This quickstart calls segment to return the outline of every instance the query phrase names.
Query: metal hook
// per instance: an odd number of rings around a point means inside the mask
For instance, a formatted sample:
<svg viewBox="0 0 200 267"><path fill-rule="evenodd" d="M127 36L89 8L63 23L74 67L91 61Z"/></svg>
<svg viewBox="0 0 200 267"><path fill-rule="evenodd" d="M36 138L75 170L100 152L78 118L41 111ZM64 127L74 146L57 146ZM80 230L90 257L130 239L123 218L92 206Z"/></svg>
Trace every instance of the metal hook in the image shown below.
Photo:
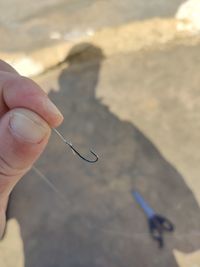
<svg viewBox="0 0 200 267"><path fill-rule="evenodd" d="M98 155L91 150L90 149L91 154L92 154L96 157L92 160L88 159L83 156L76 150L72 144L73 143L69 143L64 137L57 129L53 128L53 131L60 137L62 141L70 147L74 153L75 153L82 159L90 163L94 163L98 161Z"/></svg>

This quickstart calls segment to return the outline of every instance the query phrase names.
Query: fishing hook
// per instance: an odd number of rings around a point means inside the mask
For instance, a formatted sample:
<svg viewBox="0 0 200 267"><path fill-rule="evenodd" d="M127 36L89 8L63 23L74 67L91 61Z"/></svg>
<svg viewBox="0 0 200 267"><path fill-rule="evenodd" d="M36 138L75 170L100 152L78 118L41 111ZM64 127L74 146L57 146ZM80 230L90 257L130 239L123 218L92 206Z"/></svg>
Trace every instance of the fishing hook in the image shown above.
<svg viewBox="0 0 200 267"><path fill-rule="evenodd" d="M92 154L96 157L93 160L89 159L88 159L83 156L74 148L73 144L67 141L64 137L57 129L53 128L52 128L55 133L59 136L61 140L71 148L74 154L76 154L82 159L87 162L92 163L94 163L98 161L98 155L91 150L90 149L91 154Z"/></svg>

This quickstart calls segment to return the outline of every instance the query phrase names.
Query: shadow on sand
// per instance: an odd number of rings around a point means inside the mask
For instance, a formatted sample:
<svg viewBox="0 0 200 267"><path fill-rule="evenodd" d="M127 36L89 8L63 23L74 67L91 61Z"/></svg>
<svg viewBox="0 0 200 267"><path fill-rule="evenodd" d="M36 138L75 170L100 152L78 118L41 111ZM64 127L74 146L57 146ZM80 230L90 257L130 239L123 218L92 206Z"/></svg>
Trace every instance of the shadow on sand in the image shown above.
<svg viewBox="0 0 200 267"><path fill-rule="evenodd" d="M167 162L152 143L132 124L120 120L104 105L95 97L95 91L103 58L103 54L100 48L88 45L84 52L67 57L68 67L62 70L59 77L60 93L51 93L50 97L60 106L65 118L61 131L66 137L72 141L84 152L90 144L100 155L99 163L92 165L88 164L78 159L53 135L50 144L36 165L60 191L56 195L32 169L18 185L12 195L8 216L17 218L21 228L21 235L24 243L25 267L122 267L126 266L145 267L173 267L177 266L172 252L174 248L189 252L199 248L200 244L198 236L192 234L200 230L200 217L199 208L191 192L176 169ZM145 218L140 210L131 197L130 191L133 187L139 189L156 210L171 219L176 226L176 232L172 235L166 235L166 247L161 252L149 236Z"/></svg>

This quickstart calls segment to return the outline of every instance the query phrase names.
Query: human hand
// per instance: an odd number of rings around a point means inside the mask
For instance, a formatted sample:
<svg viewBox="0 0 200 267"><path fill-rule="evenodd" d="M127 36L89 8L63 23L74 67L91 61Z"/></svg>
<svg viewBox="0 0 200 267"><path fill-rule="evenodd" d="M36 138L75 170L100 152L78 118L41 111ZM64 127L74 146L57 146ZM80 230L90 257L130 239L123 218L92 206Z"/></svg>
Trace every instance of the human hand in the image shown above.
<svg viewBox="0 0 200 267"><path fill-rule="evenodd" d="M8 64L0 60L0 237L2 236L5 226L6 219L5 216L6 209L9 196L13 188L23 175L28 171L44 149L48 141L52 127L57 127L62 122L63 117L59 111L40 87L30 79L21 76Z"/></svg>

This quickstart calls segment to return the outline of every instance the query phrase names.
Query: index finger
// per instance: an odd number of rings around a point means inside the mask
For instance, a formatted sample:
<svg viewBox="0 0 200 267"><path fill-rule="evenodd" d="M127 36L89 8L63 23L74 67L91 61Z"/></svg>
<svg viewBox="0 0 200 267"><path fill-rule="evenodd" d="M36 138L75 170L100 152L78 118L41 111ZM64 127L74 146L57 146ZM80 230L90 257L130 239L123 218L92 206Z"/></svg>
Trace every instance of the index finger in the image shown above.
<svg viewBox="0 0 200 267"><path fill-rule="evenodd" d="M16 108L20 107L29 109L35 112L48 122L51 127L57 127L61 123L63 119L62 115L55 105L50 100L47 95L35 82L28 78L21 76L14 70L8 65L1 61L0 64L0 117L9 109Z"/></svg>

